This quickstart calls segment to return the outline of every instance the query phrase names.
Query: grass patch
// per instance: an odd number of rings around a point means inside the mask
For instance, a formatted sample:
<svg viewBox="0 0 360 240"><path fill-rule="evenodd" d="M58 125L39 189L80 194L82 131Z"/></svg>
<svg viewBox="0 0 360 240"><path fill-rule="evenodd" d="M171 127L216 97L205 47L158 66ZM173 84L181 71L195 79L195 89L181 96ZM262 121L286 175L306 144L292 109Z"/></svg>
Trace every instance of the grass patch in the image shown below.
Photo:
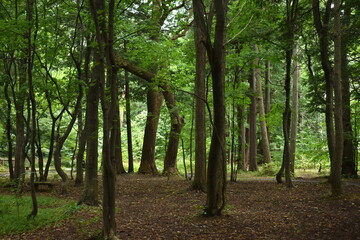
<svg viewBox="0 0 360 240"><path fill-rule="evenodd" d="M0 231L0 235L15 234L37 229L68 217L72 212L79 210L79 208L74 201L39 196L37 197L39 209L37 216L33 219L27 219L27 214L28 216L32 209L32 204L31 197L28 196L18 197L11 195L6 195L4 196L0 196L0 220L1 224Z"/></svg>

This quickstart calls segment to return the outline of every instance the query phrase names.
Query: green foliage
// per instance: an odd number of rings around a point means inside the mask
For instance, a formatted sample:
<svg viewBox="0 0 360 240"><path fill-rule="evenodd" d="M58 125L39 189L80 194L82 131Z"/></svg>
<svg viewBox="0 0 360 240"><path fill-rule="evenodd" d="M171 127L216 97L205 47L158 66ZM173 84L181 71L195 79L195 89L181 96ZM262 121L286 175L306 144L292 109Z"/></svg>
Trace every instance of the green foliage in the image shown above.
<svg viewBox="0 0 360 240"><path fill-rule="evenodd" d="M262 164L264 165L260 166L259 170L256 174L256 175L261 176L275 176L279 170L280 168L279 164L276 164L272 162L273 163Z"/></svg>
<svg viewBox="0 0 360 240"><path fill-rule="evenodd" d="M0 220L1 222L0 235L13 234L21 233L27 231L37 229L43 226L59 221L68 217L72 213L81 209L75 204L77 203L61 199L41 196L37 198L39 208L38 215L33 219L27 219L27 215L31 212L32 206L31 198L27 196L20 197L5 195L0 195Z"/></svg>

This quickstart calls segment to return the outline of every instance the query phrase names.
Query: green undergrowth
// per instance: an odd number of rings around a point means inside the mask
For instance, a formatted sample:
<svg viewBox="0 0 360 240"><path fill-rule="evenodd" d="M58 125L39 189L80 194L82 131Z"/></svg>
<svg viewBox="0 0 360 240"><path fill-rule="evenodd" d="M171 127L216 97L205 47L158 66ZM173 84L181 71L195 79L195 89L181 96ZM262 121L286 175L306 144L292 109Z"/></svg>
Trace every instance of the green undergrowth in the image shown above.
<svg viewBox="0 0 360 240"><path fill-rule="evenodd" d="M32 219L28 219L27 216L32 212L32 204L31 197L27 196L18 197L13 195L0 195L0 236L3 235L16 234L37 229L43 226L59 221L68 217L73 213L82 207L77 206L75 201L68 201L68 200L39 196L37 197L38 205L38 213L36 217Z"/></svg>

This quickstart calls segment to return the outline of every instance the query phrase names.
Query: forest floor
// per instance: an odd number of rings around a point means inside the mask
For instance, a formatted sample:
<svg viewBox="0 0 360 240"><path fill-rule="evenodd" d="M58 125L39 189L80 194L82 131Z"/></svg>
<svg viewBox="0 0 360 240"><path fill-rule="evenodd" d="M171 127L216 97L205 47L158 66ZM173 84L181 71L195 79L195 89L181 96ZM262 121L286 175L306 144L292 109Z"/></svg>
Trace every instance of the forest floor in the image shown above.
<svg viewBox="0 0 360 240"><path fill-rule="evenodd" d="M319 240L328 239L345 240L360 239L360 186L348 184L344 185L345 194L342 198L336 199L329 198L330 186L324 183L325 179L318 179L305 182L294 182L295 187L290 189L267 178L243 178L239 176L238 182L229 182L227 186L227 204L223 216L209 218L201 216L206 200L206 193L188 190L191 182L179 177L157 177L134 174L117 176L117 197L116 201L117 211L117 235L119 239L129 239L133 240L144 239L187 239L205 240L216 239L251 239L255 240L266 239ZM0 236L0 239L90 239L100 239L102 222L101 207L85 207L61 222L34 231L16 235L6 236ZM58 189L51 192L42 192L37 194L77 200L81 193L81 188L74 187L71 181L70 192L66 195L58 195ZM2 188L0 193L5 194L11 190ZM351 180L352 183L359 184L359 180Z"/></svg>

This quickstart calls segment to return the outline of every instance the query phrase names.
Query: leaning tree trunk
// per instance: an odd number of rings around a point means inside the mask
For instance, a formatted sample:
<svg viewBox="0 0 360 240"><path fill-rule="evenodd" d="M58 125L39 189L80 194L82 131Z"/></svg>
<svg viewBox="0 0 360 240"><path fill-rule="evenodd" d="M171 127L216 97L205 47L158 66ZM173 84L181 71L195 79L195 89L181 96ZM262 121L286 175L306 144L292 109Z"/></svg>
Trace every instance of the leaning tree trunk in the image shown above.
<svg viewBox="0 0 360 240"><path fill-rule="evenodd" d="M78 112L81 106L82 92L82 88L80 83L79 86L79 93L78 97L76 101L76 104L74 112L72 114L71 119L65 131L62 136L58 136L57 138L57 142L54 153L54 162L55 168L57 172L61 178L62 179L61 194L66 194L68 191L68 177L65 171L62 169L61 164L61 151L63 146L73 127L77 117Z"/></svg>

